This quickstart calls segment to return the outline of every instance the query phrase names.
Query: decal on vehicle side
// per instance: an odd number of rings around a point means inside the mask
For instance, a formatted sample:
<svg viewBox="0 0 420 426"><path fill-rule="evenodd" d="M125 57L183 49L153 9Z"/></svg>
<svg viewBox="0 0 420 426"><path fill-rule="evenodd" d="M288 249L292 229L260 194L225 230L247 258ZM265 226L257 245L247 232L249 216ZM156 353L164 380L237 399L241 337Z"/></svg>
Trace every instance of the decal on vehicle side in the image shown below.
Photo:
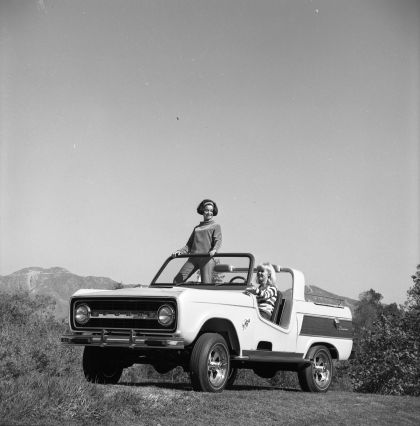
<svg viewBox="0 0 420 426"><path fill-rule="evenodd" d="M248 326L250 322L250 319L246 319L242 325L243 330L245 330Z"/></svg>
<svg viewBox="0 0 420 426"><path fill-rule="evenodd" d="M303 336L317 336L337 338L348 339L353 339L353 325L351 320L344 320L336 318L319 317L308 315L304 315L301 329L299 334Z"/></svg>

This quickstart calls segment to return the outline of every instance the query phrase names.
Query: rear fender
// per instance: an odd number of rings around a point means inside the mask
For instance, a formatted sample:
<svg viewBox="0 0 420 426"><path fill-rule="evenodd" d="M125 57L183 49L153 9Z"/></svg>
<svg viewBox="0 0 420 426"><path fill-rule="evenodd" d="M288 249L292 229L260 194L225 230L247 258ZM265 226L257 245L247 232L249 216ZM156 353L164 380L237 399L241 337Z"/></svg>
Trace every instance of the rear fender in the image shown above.
<svg viewBox="0 0 420 426"><path fill-rule="evenodd" d="M330 343L320 341L318 342L312 342L310 345L306 350L304 358L307 358L307 355L312 347L321 345L326 347L329 351L331 355L332 359L337 360L339 359L339 355L338 351L336 347Z"/></svg>

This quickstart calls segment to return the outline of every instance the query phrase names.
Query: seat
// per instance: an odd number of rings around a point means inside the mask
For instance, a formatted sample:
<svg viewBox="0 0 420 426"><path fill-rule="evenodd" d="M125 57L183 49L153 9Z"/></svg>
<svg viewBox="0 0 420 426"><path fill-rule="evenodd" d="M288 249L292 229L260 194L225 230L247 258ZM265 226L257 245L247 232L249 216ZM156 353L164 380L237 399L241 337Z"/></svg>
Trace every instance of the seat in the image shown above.
<svg viewBox="0 0 420 426"><path fill-rule="evenodd" d="M279 291L278 291L276 300L270 320L272 320L270 321L277 324L281 314L283 306L284 301L282 293Z"/></svg>
<svg viewBox="0 0 420 426"><path fill-rule="evenodd" d="M292 310L293 302L291 299L285 299L284 302L282 311L280 315L279 322L280 327L284 328L288 327L290 323L290 319Z"/></svg>
<svg viewBox="0 0 420 426"><path fill-rule="evenodd" d="M214 268L214 272L222 273L227 272L232 272L234 271L234 267L232 265L226 264L216 264Z"/></svg>

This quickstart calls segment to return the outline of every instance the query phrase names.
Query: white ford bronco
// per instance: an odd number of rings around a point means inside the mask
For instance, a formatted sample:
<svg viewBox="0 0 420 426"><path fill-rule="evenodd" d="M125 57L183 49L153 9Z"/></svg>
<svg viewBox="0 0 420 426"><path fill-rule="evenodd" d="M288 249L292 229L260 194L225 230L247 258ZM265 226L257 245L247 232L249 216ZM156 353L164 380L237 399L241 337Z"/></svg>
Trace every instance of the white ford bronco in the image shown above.
<svg viewBox="0 0 420 426"><path fill-rule="evenodd" d="M134 364L151 364L156 371L163 374L178 366L189 372L194 390L218 392L233 384L239 368L252 369L257 375L267 378L272 377L280 370L296 371L302 390L313 392L326 392L331 384L333 373L333 360L347 360L351 355L353 331L351 311L339 301L305 301L305 279L301 271L274 264L279 292L271 318L267 320L260 315L256 297L246 290L256 281L253 255L246 253L221 254L205 259L199 255L184 255L167 259L148 287L137 287L112 290L79 290L71 297L69 311L70 332L60 338L63 344L84 346L83 369L87 380L100 383L117 383L124 369ZM211 283L201 283L199 270L184 282L174 284L174 277L188 258L197 264L209 261L214 263Z"/></svg>

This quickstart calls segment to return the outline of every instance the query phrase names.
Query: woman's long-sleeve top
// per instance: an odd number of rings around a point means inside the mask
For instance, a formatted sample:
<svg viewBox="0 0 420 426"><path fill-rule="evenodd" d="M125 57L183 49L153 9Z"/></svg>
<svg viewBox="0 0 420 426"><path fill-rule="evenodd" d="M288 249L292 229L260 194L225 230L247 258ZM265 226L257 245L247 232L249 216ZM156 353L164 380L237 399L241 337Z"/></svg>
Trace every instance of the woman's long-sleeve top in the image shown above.
<svg viewBox="0 0 420 426"><path fill-rule="evenodd" d="M200 222L193 230L189 238L187 243L184 247L179 250L181 254L200 254L207 253L212 250L218 251L220 249L222 242L222 236L221 229L220 225L216 223L212 220L213 221Z"/></svg>

